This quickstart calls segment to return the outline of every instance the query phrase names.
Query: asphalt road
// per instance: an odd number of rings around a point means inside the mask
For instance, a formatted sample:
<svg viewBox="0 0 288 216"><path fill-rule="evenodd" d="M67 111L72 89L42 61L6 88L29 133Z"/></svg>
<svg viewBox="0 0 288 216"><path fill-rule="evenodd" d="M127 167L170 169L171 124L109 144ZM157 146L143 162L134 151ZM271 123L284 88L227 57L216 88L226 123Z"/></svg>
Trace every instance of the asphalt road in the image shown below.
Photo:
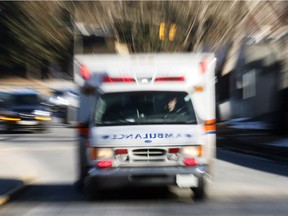
<svg viewBox="0 0 288 216"><path fill-rule="evenodd" d="M215 178L210 185L210 198L203 202L196 202L191 199L191 191L174 187L121 189L107 192L101 201L93 202L86 200L84 195L75 191L73 185L76 179L75 164L76 136L75 129L56 127L51 129L51 133L43 134L24 133L0 135L0 177L27 177L35 179L30 185L20 192L11 200L0 208L0 216L46 216L59 215L63 216L112 215L162 216L171 215L225 215L229 216L240 215L262 215L288 215L288 165L283 163L271 161L264 159L231 152L221 149L217 149L217 159L215 163Z"/></svg>

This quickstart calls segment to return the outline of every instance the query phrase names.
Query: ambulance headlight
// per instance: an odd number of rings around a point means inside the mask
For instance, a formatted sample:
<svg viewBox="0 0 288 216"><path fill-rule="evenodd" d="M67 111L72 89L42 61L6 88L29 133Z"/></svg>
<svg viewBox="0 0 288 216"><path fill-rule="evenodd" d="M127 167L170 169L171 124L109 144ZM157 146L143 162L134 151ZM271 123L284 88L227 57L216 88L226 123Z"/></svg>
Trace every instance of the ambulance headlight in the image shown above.
<svg viewBox="0 0 288 216"><path fill-rule="evenodd" d="M202 146L198 145L200 146L191 146L183 147L181 151L181 153L183 156L184 157L191 157L189 158L201 157L202 155Z"/></svg>
<svg viewBox="0 0 288 216"><path fill-rule="evenodd" d="M113 156L114 154L112 149L108 148L91 148L90 151L91 159L94 160L105 159L109 159L113 158Z"/></svg>

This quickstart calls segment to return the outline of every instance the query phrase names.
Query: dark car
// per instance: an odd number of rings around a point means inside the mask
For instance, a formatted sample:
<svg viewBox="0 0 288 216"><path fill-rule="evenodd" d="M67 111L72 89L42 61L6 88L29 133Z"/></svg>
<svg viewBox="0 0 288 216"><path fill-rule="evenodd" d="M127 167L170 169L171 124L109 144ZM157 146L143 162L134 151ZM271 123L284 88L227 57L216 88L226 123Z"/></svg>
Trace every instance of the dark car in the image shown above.
<svg viewBox="0 0 288 216"><path fill-rule="evenodd" d="M24 90L19 90L11 92L0 92L0 130L8 132L14 130L46 131L48 127L48 123L51 119L51 114L46 106L43 105L41 95L35 90L26 89Z"/></svg>

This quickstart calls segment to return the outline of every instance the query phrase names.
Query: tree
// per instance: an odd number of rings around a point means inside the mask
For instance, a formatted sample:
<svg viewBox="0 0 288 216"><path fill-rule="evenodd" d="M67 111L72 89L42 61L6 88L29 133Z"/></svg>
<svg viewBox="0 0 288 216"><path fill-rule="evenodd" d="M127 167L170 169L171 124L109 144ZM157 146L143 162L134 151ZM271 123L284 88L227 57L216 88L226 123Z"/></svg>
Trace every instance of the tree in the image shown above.
<svg viewBox="0 0 288 216"><path fill-rule="evenodd" d="M1 41L6 41L9 43L2 43L3 48L9 61L1 62L7 64L7 65L28 64L36 67L43 68L47 67L48 62L60 62L66 59L71 54L69 48L71 45L71 39L73 36L70 26L67 27L65 8L61 8L56 2L1 2L0 6L1 8L1 23L5 28L6 35L1 35Z"/></svg>
<svg viewBox="0 0 288 216"><path fill-rule="evenodd" d="M117 41L127 43L133 52L180 52L187 51L198 52L204 49L211 51L215 51L225 44L229 44L233 41L238 40L240 35L245 31L245 19L251 11L248 6L252 4L256 7L261 3L240 1L152 1L70 1L0 2L1 14L1 19L0 31L4 32L1 37L2 43L0 47L1 51L0 55L4 57L2 63L13 62L13 64L29 64L41 67L46 66L48 62L62 62L73 55L71 47L74 32L73 23L81 22L91 26L99 26L104 32L111 33ZM165 30L163 39L159 39L159 28L161 23L165 23ZM169 39L169 35L173 29L173 39Z"/></svg>
<svg viewBox="0 0 288 216"><path fill-rule="evenodd" d="M167 1L121 1L117 2L78 2L77 7L74 7L76 14L81 14L85 10L85 16L79 16L76 18L84 22L97 23L107 29L114 33L116 40L130 44L133 52L170 52L185 51L189 49L196 52L202 49L204 44L210 44L212 50L221 44L228 42L233 37L236 28L247 11L245 7L245 2L232 1L234 2L197 1L189 2ZM164 41L159 39L159 27L162 22L165 22L166 30ZM173 25L176 29L173 41L168 39L169 30Z"/></svg>

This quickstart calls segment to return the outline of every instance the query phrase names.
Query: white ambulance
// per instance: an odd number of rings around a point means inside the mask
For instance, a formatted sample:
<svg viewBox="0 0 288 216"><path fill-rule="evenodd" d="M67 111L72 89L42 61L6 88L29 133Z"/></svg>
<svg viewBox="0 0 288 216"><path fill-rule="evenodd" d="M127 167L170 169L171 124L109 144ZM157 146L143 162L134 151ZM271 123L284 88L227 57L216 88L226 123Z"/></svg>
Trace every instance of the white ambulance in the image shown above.
<svg viewBox="0 0 288 216"><path fill-rule="evenodd" d="M87 193L93 197L101 197L102 190L116 187L139 185L153 186L166 185L176 185L182 188L191 188L195 198L205 198L206 179L211 175L213 162L215 154L215 68L216 60L213 54L209 53L192 54L188 53L176 53L174 54L143 54L121 55L114 54L92 55L75 55L74 70L75 80L81 88L80 105L78 114L79 130L79 185L83 185Z"/></svg>

